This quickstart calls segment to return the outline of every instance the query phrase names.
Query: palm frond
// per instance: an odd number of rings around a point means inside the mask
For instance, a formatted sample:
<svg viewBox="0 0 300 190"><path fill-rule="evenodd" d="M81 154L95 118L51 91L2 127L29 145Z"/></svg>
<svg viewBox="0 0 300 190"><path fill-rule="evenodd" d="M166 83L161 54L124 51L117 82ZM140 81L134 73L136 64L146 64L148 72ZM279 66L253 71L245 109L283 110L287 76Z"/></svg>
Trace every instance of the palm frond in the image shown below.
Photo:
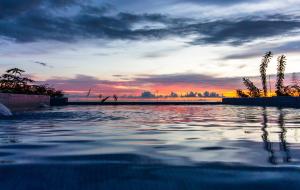
<svg viewBox="0 0 300 190"><path fill-rule="evenodd" d="M252 81L251 82L249 78L243 78L243 82L246 87L249 91L250 98L251 97L261 97L261 93L259 89L259 88L256 87Z"/></svg>
<svg viewBox="0 0 300 190"><path fill-rule="evenodd" d="M277 69L277 73L276 90L276 95L279 96L285 96L284 89L284 80L285 76L284 75L286 63L286 56L284 55L282 55L278 57L277 61L278 61Z"/></svg>
<svg viewBox="0 0 300 190"><path fill-rule="evenodd" d="M5 72L10 73L15 75L19 74L17 75L20 75L26 71L17 68L13 68L8 70Z"/></svg>
<svg viewBox="0 0 300 190"><path fill-rule="evenodd" d="M100 101L102 102L100 103L103 103L111 97L109 96L108 96Z"/></svg>
<svg viewBox="0 0 300 190"><path fill-rule="evenodd" d="M269 64L272 57L273 56L271 51L268 52L267 51L263 57L260 67L260 72L262 84L264 96L267 96L267 90L268 92L267 85L267 81L266 70L268 66L268 64Z"/></svg>

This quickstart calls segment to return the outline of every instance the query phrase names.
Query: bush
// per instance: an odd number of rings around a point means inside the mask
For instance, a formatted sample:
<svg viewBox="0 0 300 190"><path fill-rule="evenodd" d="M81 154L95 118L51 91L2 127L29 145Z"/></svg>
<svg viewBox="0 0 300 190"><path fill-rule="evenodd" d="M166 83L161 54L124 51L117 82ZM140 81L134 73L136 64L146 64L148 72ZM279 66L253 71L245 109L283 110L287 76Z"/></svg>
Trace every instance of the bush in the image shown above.
<svg viewBox="0 0 300 190"><path fill-rule="evenodd" d="M6 71L6 73L1 76L0 79L0 92L5 93L22 94L43 95L47 95L54 98L60 98L64 96L63 92L49 87L46 85L32 85L35 81L29 78L25 77L22 76L25 71L17 68L13 68Z"/></svg>

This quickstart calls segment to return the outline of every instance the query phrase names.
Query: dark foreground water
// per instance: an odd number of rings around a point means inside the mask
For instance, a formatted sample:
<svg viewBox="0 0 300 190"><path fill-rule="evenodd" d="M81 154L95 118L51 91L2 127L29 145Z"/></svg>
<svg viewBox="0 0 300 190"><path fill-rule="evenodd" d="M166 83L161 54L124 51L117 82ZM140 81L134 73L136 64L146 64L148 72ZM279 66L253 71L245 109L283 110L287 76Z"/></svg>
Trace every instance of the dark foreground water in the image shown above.
<svg viewBox="0 0 300 190"><path fill-rule="evenodd" d="M7 190L47 190L132 189L155 190L198 189L264 189L268 190L281 189L300 189L300 130L300 112L296 109L286 109L251 107L223 106L160 106L100 107L73 107L51 108L23 113L16 113L12 118L0 118L0 190Z"/></svg>

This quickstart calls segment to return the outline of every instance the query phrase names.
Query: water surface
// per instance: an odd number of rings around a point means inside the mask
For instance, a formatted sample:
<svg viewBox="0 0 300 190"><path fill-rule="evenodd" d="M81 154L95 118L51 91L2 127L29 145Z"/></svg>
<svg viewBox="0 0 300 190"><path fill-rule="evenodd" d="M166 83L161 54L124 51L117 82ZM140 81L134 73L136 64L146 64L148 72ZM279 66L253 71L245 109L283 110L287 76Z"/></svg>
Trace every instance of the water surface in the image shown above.
<svg viewBox="0 0 300 190"><path fill-rule="evenodd" d="M79 106L57 107L27 112L16 112L13 117L0 119L0 185L1 189L175 189L287 189L296 189L300 184L299 180L300 174L299 162L300 156L300 130L300 112L296 109L287 109L233 106L199 106Z"/></svg>

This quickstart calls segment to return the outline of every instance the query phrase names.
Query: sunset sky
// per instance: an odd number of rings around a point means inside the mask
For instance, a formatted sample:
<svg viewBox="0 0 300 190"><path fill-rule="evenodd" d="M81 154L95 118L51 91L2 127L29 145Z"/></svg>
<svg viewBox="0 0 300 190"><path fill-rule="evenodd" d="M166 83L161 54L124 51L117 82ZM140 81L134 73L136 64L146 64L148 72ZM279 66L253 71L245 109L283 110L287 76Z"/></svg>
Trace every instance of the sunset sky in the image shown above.
<svg viewBox="0 0 300 190"><path fill-rule="evenodd" d="M259 76L258 68L262 55L267 51L272 51L275 55L268 69L268 74L276 74L276 58L281 54L287 54L287 73L300 73L300 0L124 0L0 0L0 71L3 72L12 67L22 68L36 80L52 85L69 93L86 93L90 87L97 93L127 95L136 95L147 89L162 94L168 94L172 91L180 93L191 91L214 91L225 94L241 86L241 76Z"/></svg>

